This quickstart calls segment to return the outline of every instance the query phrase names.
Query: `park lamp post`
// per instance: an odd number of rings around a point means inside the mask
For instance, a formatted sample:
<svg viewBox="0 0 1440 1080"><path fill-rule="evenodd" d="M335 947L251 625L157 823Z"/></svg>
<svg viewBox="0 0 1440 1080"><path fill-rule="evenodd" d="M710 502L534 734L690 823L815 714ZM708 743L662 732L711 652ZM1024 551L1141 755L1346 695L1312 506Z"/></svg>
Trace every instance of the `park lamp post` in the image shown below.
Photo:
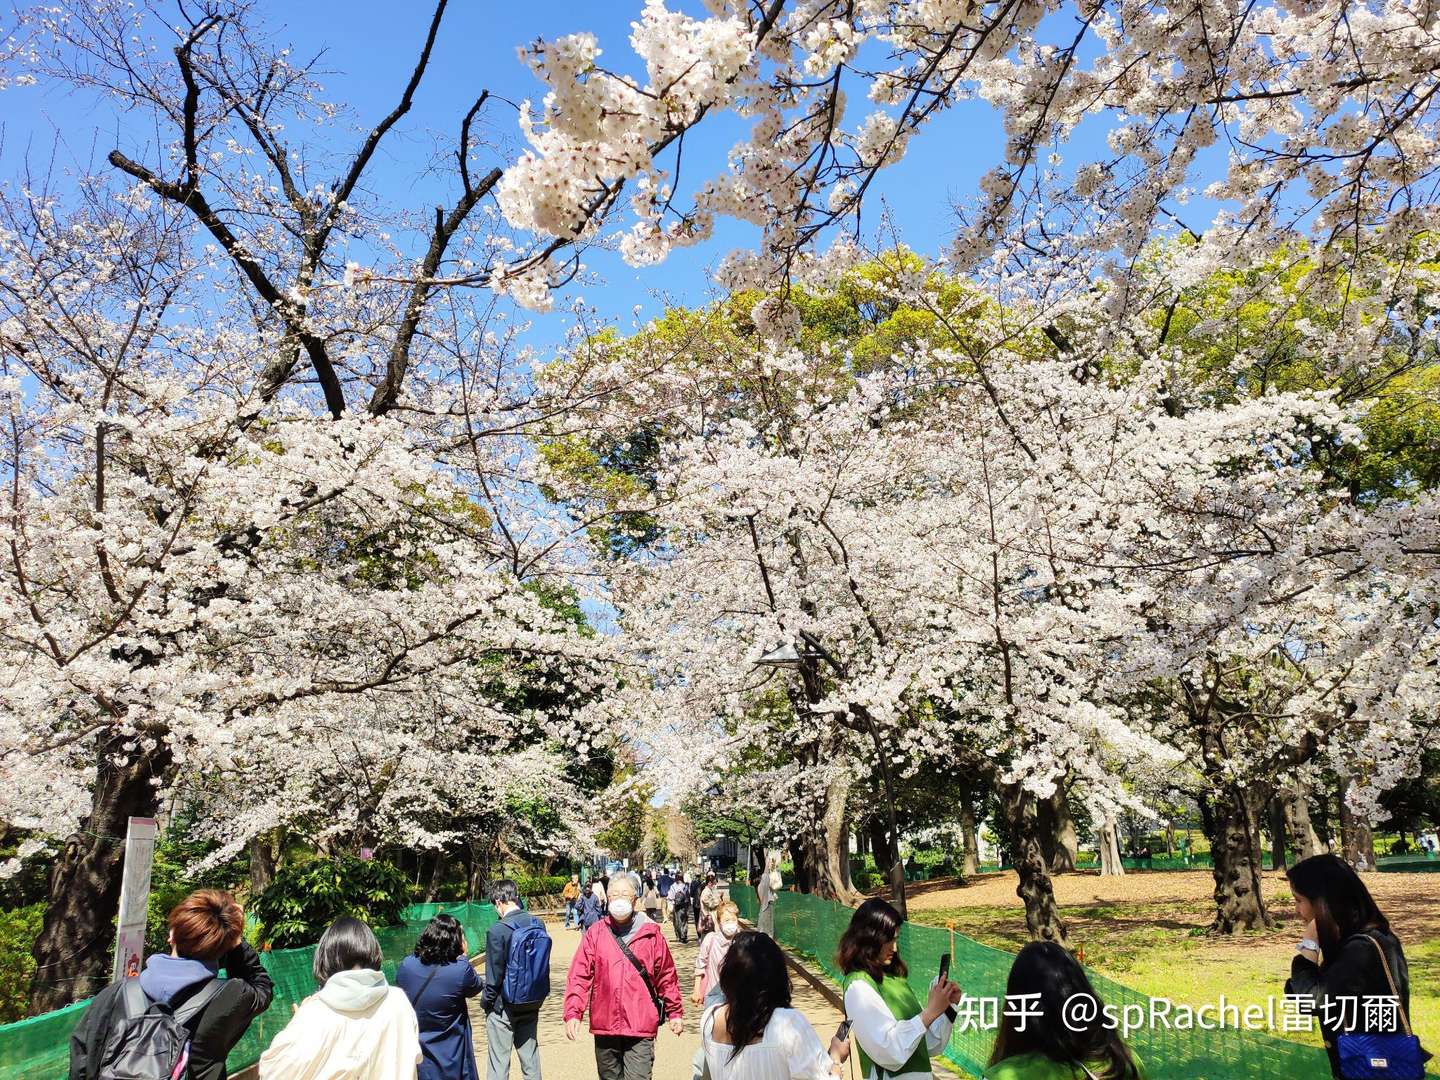
<svg viewBox="0 0 1440 1080"><path fill-rule="evenodd" d="M824 660L843 678L844 668L814 635L801 629L799 642L784 642L760 656L754 663L757 667L790 668L800 672L808 703L813 707L821 700L819 661ZM900 854L896 806L889 762L873 718L867 708L852 706L846 711L860 717L870 735L877 755L886 796L890 849L890 880L892 900L902 919L908 919L904 870Z"/></svg>

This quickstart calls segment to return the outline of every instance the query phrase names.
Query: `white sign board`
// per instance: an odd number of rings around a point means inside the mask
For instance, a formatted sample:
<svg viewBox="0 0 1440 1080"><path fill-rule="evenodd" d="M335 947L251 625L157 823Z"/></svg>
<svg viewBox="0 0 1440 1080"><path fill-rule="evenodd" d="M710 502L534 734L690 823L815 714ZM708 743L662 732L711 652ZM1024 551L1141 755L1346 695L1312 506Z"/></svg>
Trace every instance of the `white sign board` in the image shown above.
<svg viewBox="0 0 1440 1080"><path fill-rule="evenodd" d="M128 824L119 911L117 919L117 941L112 978L116 981L139 973L143 965L145 941L148 918L148 906L154 850L158 829L157 820L150 818L130 817Z"/></svg>

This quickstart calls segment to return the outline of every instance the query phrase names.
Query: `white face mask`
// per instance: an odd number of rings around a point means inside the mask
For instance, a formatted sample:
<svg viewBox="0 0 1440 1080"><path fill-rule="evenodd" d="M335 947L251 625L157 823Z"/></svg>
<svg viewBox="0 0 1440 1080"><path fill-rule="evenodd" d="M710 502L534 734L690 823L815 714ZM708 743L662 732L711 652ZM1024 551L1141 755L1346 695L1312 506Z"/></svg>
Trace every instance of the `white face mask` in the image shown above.
<svg viewBox="0 0 1440 1080"><path fill-rule="evenodd" d="M610 916L618 921L623 922L629 919L633 913L633 904L631 900L622 896L610 900L608 906L608 912Z"/></svg>
<svg viewBox="0 0 1440 1080"><path fill-rule="evenodd" d="M726 920L721 923L721 929L723 934L727 937L732 937L738 932L739 926L738 922L730 920Z"/></svg>

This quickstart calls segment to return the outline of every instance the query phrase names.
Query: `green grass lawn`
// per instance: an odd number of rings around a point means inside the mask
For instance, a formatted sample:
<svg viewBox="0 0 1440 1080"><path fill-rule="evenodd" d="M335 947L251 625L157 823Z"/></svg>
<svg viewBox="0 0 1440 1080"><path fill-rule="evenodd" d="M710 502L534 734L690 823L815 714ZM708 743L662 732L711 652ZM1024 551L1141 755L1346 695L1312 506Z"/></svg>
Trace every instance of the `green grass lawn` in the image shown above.
<svg viewBox="0 0 1440 1080"><path fill-rule="evenodd" d="M1168 900L1164 902L1106 902L1067 906L1061 911L1069 926L1071 946L1083 951L1084 964L1108 978L1149 995L1194 1005L1217 1002L1221 995L1240 1006L1263 1004L1270 995L1280 996L1289 971L1296 933L1295 923L1278 903L1272 909L1282 920L1276 928L1217 939L1204 933L1214 909L1205 901ZM1411 974L1411 1010L1413 1027L1427 1049L1440 1048L1440 935L1415 940L1399 925ZM946 907L912 912L914 921L943 927L953 920L957 930L988 945L1014 952L1029 940L1021 913L1013 906ZM1275 1032L1278 1037L1319 1044L1318 1035Z"/></svg>

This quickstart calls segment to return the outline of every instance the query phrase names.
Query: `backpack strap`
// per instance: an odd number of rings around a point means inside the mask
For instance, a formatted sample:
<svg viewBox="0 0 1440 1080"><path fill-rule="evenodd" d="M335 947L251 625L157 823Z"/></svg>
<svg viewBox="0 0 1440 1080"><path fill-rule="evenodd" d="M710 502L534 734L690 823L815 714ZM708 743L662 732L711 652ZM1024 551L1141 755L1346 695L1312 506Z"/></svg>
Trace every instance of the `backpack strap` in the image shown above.
<svg viewBox="0 0 1440 1080"><path fill-rule="evenodd" d="M192 1022L220 993L224 988L225 982L217 978L211 978L208 982L188 997L181 1006L173 1011L174 1018L180 1024L190 1027Z"/></svg>

